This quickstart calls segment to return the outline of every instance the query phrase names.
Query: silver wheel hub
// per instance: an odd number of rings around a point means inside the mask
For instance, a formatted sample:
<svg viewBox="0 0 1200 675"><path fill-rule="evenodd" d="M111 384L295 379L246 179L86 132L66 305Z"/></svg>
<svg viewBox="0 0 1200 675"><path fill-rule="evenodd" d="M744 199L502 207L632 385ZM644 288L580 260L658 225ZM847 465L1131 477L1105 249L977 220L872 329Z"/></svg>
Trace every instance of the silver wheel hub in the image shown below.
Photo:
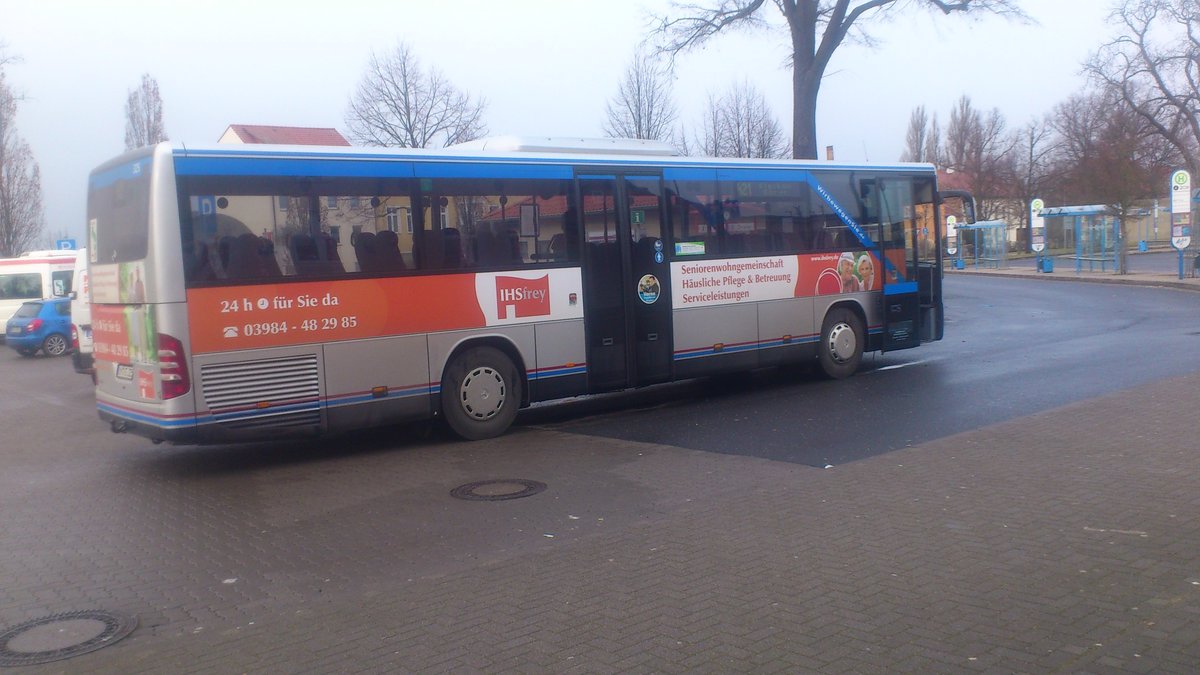
<svg viewBox="0 0 1200 675"><path fill-rule="evenodd" d="M65 341L61 338L54 336L49 339L46 346L48 351L52 354L56 355L65 351Z"/></svg>
<svg viewBox="0 0 1200 675"><path fill-rule="evenodd" d="M480 421L490 419L504 407L507 390L505 382L500 372L490 367L480 366L472 370L464 377L459 389L459 398L463 409L469 417Z"/></svg>
<svg viewBox="0 0 1200 675"><path fill-rule="evenodd" d="M830 355L837 363L845 363L853 359L857 349L857 337L851 326L843 322L833 326L829 334L828 349Z"/></svg>

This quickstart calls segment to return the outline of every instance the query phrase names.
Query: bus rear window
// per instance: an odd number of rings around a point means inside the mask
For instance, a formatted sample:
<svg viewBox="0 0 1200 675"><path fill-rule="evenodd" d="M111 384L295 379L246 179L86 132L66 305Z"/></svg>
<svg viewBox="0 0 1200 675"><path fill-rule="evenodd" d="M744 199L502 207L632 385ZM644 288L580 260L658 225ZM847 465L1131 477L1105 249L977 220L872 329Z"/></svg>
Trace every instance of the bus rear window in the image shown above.
<svg viewBox="0 0 1200 675"><path fill-rule="evenodd" d="M122 165L91 175L88 200L89 248L97 263L112 263L136 261L146 257L149 230L150 157Z"/></svg>

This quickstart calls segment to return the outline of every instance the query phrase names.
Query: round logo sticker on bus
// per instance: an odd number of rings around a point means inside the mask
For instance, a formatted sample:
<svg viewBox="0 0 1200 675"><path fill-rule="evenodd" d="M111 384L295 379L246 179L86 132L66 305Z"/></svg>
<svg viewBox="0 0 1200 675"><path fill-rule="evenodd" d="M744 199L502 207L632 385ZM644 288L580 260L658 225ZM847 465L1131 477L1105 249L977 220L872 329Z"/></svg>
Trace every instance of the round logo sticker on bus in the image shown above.
<svg viewBox="0 0 1200 675"><path fill-rule="evenodd" d="M641 301L646 304L653 304L659 298L661 291L660 283L654 275L646 274L638 281L638 295Z"/></svg>

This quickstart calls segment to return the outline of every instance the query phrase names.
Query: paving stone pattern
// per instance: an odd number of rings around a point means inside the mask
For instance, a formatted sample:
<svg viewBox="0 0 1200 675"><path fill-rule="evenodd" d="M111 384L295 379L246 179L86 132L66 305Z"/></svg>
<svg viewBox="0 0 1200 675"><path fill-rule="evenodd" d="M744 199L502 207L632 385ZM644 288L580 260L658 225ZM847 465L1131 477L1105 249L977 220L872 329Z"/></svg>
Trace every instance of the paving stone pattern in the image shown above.
<svg viewBox="0 0 1200 675"><path fill-rule="evenodd" d="M1200 377L1190 375L829 469L576 435L553 429L525 429L493 442L464 444L368 436L329 443L201 449L160 447L102 433L86 413L62 422L69 443L57 449L5 448L0 488L0 628L55 612L98 608L138 615L140 628L119 644L78 658L19 672L465 672L751 671L756 672L1189 672L1200 663L1200 475L1194 420ZM458 484L489 478L525 478L547 482L549 490L526 500L469 503L448 497Z"/></svg>

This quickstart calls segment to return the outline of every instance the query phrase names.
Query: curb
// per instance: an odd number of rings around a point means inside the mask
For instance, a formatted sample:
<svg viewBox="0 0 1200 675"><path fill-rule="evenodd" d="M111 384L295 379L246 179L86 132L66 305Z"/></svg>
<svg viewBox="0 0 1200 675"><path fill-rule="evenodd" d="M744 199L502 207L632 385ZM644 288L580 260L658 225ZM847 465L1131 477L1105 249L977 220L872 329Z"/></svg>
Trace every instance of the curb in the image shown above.
<svg viewBox="0 0 1200 675"><path fill-rule="evenodd" d="M1196 292L1200 292L1200 279L1190 282L1176 279L1142 278L1135 274L1105 277L1081 276L1076 274L1056 276L1052 273L1030 273L995 271L944 270L945 274L972 276L1028 279L1039 280L1094 283L1137 286L1159 288L1166 288Z"/></svg>

